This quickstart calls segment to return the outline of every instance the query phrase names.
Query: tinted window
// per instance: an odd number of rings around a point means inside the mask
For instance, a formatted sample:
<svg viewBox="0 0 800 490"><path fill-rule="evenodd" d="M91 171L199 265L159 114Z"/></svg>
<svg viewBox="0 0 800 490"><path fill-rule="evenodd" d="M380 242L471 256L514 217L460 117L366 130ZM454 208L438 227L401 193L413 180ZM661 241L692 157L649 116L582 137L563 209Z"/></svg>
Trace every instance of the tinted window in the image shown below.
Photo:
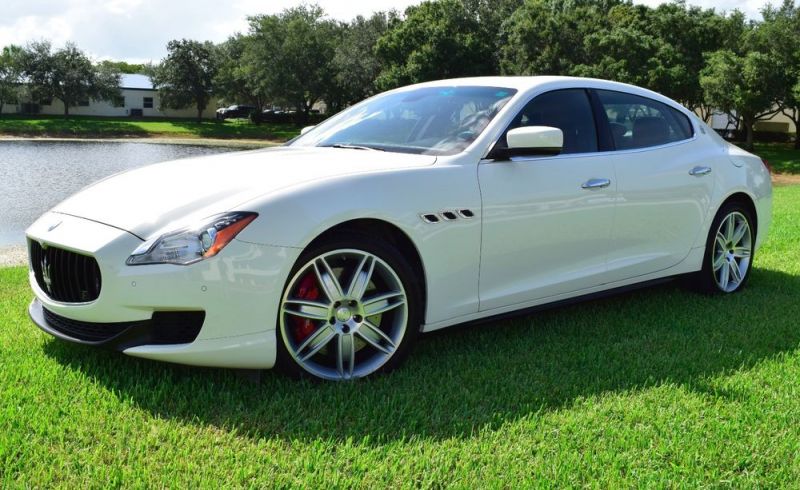
<svg viewBox="0 0 800 490"><path fill-rule="evenodd" d="M692 134L692 127L687 117L677 110L657 101L643 97L620 92L597 90L598 96L607 116L616 149L630 149L661 145L690 138Z"/></svg>
<svg viewBox="0 0 800 490"><path fill-rule="evenodd" d="M557 128L562 130L564 139L562 154L596 152L598 148L597 136L590 102L586 91L582 89L569 89L545 93L536 97L524 107L522 111L517 115L508 129L529 126L548 126ZM504 136L502 146L506 145Z"/></svg>

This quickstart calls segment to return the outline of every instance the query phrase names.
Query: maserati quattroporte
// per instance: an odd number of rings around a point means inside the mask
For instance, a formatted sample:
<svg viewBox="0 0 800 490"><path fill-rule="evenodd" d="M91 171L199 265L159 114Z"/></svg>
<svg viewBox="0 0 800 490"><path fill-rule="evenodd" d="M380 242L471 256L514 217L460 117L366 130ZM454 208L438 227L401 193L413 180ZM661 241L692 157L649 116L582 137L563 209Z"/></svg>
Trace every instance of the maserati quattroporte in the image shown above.
<svg viewBox="0 0 800 490"><path fill-rule="evenodd" d="M280 147L154 164L105 179L72 196L36 221L27 231L33 299L29 313L38 327L63 340L116 349L132 356L195 365L259 369L279 365L293 375L343 381L393 369L406 356L419 333L681 275L706 293L731 294L746 286L755 252L767 233L771 214L771 183L762 160L724 141L688 110L662 95L633 86L601 80L559 77L496 77L437 81L388 91L351 107Z"/></svg>

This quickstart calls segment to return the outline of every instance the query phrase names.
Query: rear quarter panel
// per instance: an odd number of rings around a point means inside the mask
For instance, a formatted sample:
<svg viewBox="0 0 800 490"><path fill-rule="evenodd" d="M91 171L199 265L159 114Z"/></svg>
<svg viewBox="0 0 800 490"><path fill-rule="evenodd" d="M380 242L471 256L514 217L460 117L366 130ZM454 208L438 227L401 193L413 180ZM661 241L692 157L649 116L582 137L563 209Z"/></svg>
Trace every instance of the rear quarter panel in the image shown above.
<svg viewBox="0 0 800 490"><path fill-rule="evenodd" d="M769 172L762 162L761 158L734 145L725 143L725 164L719 166L721 171L717 173L718 183L718 193L715 197L715 210L734 193L745 193L753 200L756 210L757 227L756 248L763 244L768 234L772 216L772 184Z"/></svg>

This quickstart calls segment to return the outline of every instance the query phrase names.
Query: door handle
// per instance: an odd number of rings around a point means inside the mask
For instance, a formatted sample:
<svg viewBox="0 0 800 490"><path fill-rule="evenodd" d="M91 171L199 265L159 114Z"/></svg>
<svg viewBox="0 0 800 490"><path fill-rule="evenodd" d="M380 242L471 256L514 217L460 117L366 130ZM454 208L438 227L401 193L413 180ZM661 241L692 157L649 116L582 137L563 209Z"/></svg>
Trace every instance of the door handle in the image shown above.
<svg viewBox="0 0 800 490"><path fill-rule="evenodd" d="M583 189L589 189L587 190L595 189L604 188L608 187L611 183L610 179L604 179L592 178L582 184L581 187Z"/></svg>
<svg viewBox="0 0 800 490"><path fill-rule="evenodd" d="M696 166L690 170L689 174L693 176L701 176L709 174L713 170L709 167L705 166Z"/></svg>

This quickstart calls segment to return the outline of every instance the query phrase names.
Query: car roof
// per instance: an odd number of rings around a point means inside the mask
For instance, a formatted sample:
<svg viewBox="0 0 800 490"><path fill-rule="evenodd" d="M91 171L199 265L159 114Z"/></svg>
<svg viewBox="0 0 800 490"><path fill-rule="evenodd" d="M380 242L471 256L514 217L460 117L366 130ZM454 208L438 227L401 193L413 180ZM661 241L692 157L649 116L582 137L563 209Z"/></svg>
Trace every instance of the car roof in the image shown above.
<svg viewBox="0 0 800 490"><path fill-rule="evenodd" d="M551 76L483 76L481 77L470 77L447 79L425 82L415 85L418 86L493 86L512 88L519 90L525 90L540 85L554 82L578 79L577 77Z"/></svg>
<svg viewBox="0 0 800 490"><path fill-rule="evenodd" d="M563 76L487 76L483 77L471 77L439 80L417 84L406 88L431 86L429 87L444 86L488 86L515 89L522 93L537 92L541 90L551 90L561 88L588 88L626 92L657 100L688 113L689 111L675 101L656 92L640 87L620 82L591 78Z"/></svg>

